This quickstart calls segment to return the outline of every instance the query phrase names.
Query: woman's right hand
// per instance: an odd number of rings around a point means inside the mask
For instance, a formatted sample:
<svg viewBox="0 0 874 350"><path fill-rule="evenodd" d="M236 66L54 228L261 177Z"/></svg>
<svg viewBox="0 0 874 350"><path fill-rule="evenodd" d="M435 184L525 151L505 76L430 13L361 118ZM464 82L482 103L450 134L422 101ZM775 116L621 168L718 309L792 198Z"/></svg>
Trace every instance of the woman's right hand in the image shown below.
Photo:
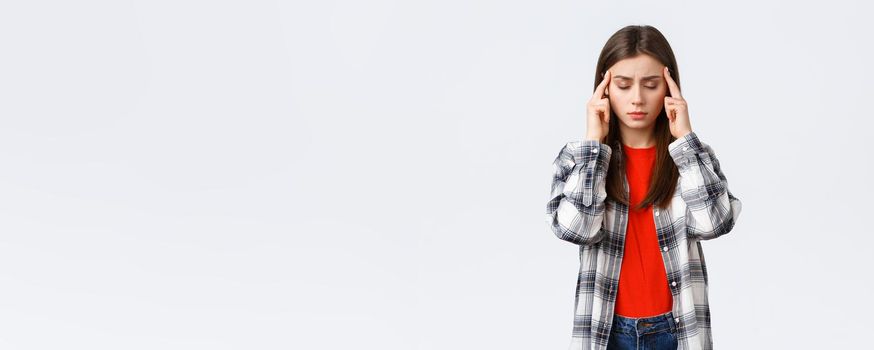
<svg viewBox="0 0 874 350"><path fill-rule="evenodd" d="M609 122L611 115L611 111L609 97L604 96L612 75L609 69L605 74L601 82L596 88L593 95L587 104L587 126L586 139L604 142L609 128Z"/></svg>

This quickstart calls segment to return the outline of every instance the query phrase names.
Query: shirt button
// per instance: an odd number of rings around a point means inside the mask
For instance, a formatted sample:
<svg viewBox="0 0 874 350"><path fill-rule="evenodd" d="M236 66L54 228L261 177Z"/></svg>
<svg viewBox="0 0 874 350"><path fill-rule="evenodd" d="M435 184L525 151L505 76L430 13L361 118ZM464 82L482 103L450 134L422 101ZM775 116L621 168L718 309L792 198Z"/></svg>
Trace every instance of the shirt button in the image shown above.
<svg viewBox="0 0 874 350"><path fill-rule="evenodd" d="M675 319L675 323L679 323L679 318L675 318L674 321Z"/></svg>
<svg viewBox="0 0 874 350"><path fill-rule="evenodd" d="M591 153L597 153L598 151L598 149L597 148L593 148L591 151Z"/></svg>
<svg viewBox="0 0 874 350"><path fill-rule="evenodd" d="M688 146L684 146L683 149L684 151L688 150Z"/></svg>
<svg viewBox="0 0 874 350"><path fill-rule="evenodd" d="M665 252L669 251L668 250L668 247L666 246L661 249Z"/></svg>
<svg viewBox="0 0 874 350"><path fill-rule="evenodd" d="M671 286L676 286L676 282L675 281L671 283L673 285Z"/></svg>
<svg viewBox="0 0 874 350"><path fill-rule="evenodd" d="M659 211L655 211L655 216L659 216Z"/></svg>

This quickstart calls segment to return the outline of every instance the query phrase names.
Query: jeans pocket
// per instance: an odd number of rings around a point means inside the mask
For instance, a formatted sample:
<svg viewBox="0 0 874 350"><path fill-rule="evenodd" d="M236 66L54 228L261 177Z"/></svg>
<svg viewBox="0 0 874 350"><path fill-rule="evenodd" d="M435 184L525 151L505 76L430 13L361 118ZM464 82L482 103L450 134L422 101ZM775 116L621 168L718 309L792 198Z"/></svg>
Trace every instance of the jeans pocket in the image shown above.
<svg viewBox="0 0 874 350"><path fill-rule="evenodd" d="M661 350L676 350L678 347L678 341L677 337L675 333L669 330L663 330L663 331L652 333L648 335L649 339L648 343L650 344L652 349Z"/></svg>

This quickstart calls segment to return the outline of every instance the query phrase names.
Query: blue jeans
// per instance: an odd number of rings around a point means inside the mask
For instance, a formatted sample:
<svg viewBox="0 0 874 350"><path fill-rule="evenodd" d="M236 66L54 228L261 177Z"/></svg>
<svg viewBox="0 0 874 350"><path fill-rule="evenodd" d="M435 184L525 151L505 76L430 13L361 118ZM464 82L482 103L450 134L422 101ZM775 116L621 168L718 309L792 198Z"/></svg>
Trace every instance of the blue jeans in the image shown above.
<svg viewBox="0 0 874 350"><path fill-rule="evenodd" d="M622 350L626 349L639 350L675 350L678 346L678 342L676 334L676 324L671 311L664 314L655 316L640 318L629 318L614 314L613 323L608 342L607 350Z"/></svg>

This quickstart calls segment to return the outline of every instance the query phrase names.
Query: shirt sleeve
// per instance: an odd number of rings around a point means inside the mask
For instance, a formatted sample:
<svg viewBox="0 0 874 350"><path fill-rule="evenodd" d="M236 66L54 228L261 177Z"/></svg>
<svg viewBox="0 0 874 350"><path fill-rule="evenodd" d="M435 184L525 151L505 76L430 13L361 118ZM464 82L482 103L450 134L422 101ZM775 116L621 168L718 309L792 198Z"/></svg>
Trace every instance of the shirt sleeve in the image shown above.
<svg viewBox="0 0 874 350"><path fill-rule="evenodd" d="M612 151L609 146L594 140L570 141L560 151L553 163L553 173L550 197L547 204L547 222L553 233L560 239L580 245L588 245L600 242L604 235L602 228L606 196L606 176Z"/></svg>
<svg viewBox="0 0 874 350"><path fill-rule="evenodd" d="M742 208L741 201L732 194L728 187L727 180L720 167L718 159L710 146L701 142L695 132L691 132L686 135L673 141L669 146L669 153L677 165L680 175L680 184L681 196L687 207L685 217L687 236L693 239L706 240L717 238L730 232L737 220Z"/></svg>

